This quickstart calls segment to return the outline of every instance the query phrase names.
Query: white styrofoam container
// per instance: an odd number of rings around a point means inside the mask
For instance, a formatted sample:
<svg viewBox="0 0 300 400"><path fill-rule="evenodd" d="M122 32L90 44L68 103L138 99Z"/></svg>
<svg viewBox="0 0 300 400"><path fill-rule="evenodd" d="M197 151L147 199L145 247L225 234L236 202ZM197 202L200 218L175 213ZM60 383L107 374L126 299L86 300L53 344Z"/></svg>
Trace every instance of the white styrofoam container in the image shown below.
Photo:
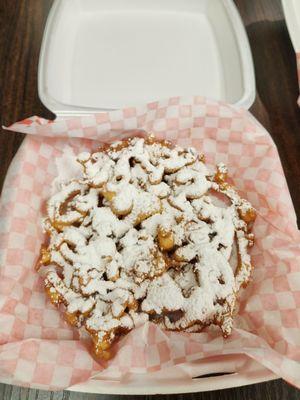
<svg viewBox="0 0 300 400"><path fill-rule="evenodd" d="M45 106L55 113L58 117L75 116L139 104L173 96L200 95L226 101L237 106L249 108L255 99L255 81L252 57L246 33L238 12L232 0L55 0L47 21L40 54L38 81L39 96ZM256 383L276 379L275 375L256 362L242 355L237 355L223 362L207 361L202 370L224 375L212 377L205 376L191 379L181 369L185 368L190 371L199 366L192 364L172 370L144 375L132 374L125 383L106 377L96 377L85 383L75 385L68 389L84 392L119 394L139 394L178 393L214 390ZM245 373L237 372L246 363Z"/></svg>
<svg viewBox="0 0 300 400"><path fill-rule="evenodd" d="M298 53L300 52L300 1L298 0L282 0L282 4L287 25L289 32L293 45L295 52Z"/></svg>
<svg viewBox="0 0 300 400"><path fill-rule="evenodd" d="M152 373L146 375L142 374L136 374L131 376L128 382L119 382L114 379L97 379L97 377L87 382L75 385L67 389L67 390L80 392L110 394L135 395L145 395L166 394L187 393L211 391L254 384L277 379L278 377L254 361L249 359L250 369L249 373L226 373L210 377L204 376L191 379L176 376L176 373L163 371L165 373L160 372ZM222 365L215 361L210 363L212 370L216 369L221 372ZM241 356L245 362L245 356ZM173 380L171 375L173 373Z"/></svg>
<svg viewBox="0 0 300 400"><path fill-rule="evenodd" d="M253 360L243 355L233 355L224 361L220 361L213 358L205 360L205 365L201 359L198 363L191 363L186 366L179 366L177 370L173 369L144 374L132 374L123 382L111 377L110 379L109 374L105 377L95 377L88 382L77 384L67 389L71 391L94 393L132 395L143 395L166 394L200 392L217 390L254 384L279 378L277 376ZM184 372L199 371L199 363L203 366L203 372L208 370L219 375L209 377L205 375L192 379L188 377L188 372L184 377ZM244 364L244 373L236 372Z"/></svg>
<svg viewBox="0 0 300 400"><path fill-rule="evenodd" d="M59 116L75 115L120 108L175 96L202 95L246 108L251 106L255 97L255 83L253 63L247 36L238 12L232 0L55 0L47 21L40 56L38 82L39 96L45 106Z"/></svg>

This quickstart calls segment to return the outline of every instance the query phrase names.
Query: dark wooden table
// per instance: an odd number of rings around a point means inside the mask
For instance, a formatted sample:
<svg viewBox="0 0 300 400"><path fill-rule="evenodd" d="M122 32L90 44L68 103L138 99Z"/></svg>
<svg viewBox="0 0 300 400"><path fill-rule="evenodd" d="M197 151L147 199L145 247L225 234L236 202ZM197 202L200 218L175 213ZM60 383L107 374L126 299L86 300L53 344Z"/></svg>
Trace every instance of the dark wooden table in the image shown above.
<svg viewBox="0 0 300 400"><path fill-rule="evenodd" d="M300 215L300 112L296 104L298 89L295 55L288 34L279 0L235 0L247 28L255 65L257 90L257 96L251 111L269 131L278 147L291 194L299 221ZM54 116L40 102L37 92L37 66L42 33L52 0L0 0L0 105L1 123L5 125L34 114L49 118ZM261 399L282 400L300 399L300 391L288 385L280 379L271 382L228 390L183 395L157 396L163 399L226 399L257 400ZM88 395L64 392L54 393L27 389L0 384L0 400L42 399L46 400L77 399L116 399L122 396ZM0 135L0 188L1 190L7 169L23 138L20 134L4 134ZM138 396L138 399L150 396Z"/></svg>

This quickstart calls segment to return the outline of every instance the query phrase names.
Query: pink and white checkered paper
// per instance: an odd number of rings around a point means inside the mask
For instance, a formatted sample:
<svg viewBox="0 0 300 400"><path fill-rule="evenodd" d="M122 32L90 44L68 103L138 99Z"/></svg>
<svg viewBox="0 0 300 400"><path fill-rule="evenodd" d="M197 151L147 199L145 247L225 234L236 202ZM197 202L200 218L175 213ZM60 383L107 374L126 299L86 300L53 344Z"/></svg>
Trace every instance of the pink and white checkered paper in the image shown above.
<svg viewBox="0 0 300 400"><path fill-rule="evenodd" d="M124 380L129 372L143 374L161 370L161 375L170 367L201 360L201 373L206 360L216 357L222 362L230 355L244 354L300 388L300 235L297 229L296 218L277 150L268 133L247 111L200 97L186 98L175 97L167 100L111 112L51 122L35 117L12 125L9 130L28 134L9 169L2 194L1 207L0 241L1 257L0 284L0 381L32 387L59 389L90 379L97 374L97 379L109 371ZM259 210L254 229L256 240L252 253L254 267L253 282L240 295L240 310L235 322L233 334L224 340L219 332L205 332L194 334L166 332L149 323L131 332L117 344L116 356L106 364L94 360L87 349L86 340L81 340L77 331L67 326L57 311L45 298L42 282L34 268L43 237L40 221L43 214L45 201L49 196L53 179L58 175L56 160L63 157L67 148L75 153L96 148L101 143L151 131L158 137L169 139L183 146L193 146L205 154L209 167L223 160L229 167L229 172L236 187ZM192 374L197 377L197 368Z"/></svg>

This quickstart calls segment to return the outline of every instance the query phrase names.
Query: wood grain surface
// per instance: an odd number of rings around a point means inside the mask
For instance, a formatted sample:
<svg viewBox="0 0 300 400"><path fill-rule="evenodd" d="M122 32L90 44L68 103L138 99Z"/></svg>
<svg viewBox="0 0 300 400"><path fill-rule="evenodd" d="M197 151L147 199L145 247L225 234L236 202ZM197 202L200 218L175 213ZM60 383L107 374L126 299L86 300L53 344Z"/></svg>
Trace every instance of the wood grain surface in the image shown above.
<svg viewBox="0 0 300 400"><path fill-rule="evenodd" d="M235 0L247 29L252 50L256 74L257 96L251 111L270 132L278 148L299 222L300 214L300 112L296 104L298 89L295 55L288 34L279 0ZM53 118L52 113L42 105L37 95L37 70L40 45L46 19L53 0L0 0L0 105L1 125L7 125L30 115L38 115L48 118ZM287 400L300 399L300 391L280 380L239 388L195 394L164 396L155 396L159 399L183 400L187 399L220 400L230 399L249 400L269 399L274 400ZM31 400L35 399L52 400L80 399L95 400L120 399L121 396L96 395L87 395L65 392L47 392L0 384L0 400ZM8 168L23 139L22 135L1 131L0 140L0 191ZM151 396L137 396L136 399L144 399ZM128 400L130 396L121 397Z"/></svg>

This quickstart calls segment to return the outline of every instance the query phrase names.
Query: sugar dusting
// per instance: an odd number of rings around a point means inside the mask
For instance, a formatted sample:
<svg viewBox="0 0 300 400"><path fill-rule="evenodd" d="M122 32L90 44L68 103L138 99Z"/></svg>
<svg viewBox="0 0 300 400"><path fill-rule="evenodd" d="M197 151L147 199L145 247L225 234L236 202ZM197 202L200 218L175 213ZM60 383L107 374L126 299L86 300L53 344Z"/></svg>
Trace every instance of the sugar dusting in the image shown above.
<svg viewBox="0 0 300 400"><path fill-rule="evenodd" d="M225 336L231 333L233 312L240 287L248 282L251 270L250 258L247 251L253 240L249 233L249 225L241 216L253 213L253 209L249 202L240 198L236 191L217 179L228 174L225 164L219 164L216 175L211 174L193 149L185 149L156 141L135 138L125 142L118 142L109 148L92 154L82 152L77 159L83 168L82 177L64 184L59 192L52 196L48 203L48 217L43 224L50 237L49 252L51 265L55 267L47 273L45 281L46 286L59 295L65 305L67 312L75 315L78 327L83 324L92 335L98 334L98 343L113 341L117 333L128 331L138 324L150 318L166 329L177 330L190 330L213 323L219 325ZM230 201L228 206L214 204L210 191L223 193ZM231 256L237 242L239 264L235 275L230 262Z"/></svg>

